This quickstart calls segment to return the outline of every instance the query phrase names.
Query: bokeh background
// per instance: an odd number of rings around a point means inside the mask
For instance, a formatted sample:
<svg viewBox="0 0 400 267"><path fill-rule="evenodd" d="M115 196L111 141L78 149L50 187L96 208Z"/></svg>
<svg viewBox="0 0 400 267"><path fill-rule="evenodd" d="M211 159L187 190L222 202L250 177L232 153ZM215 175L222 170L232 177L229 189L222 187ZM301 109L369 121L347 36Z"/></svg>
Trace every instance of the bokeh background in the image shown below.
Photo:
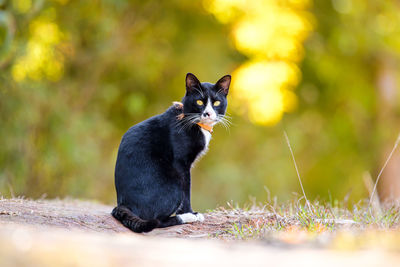
<svg viewBox="0 0 400 267"><path fill-rule="evenodd" d="M202 211L232 201L242 203L252 200L264 201L275 195L281 202L301 192L291 156L283 135L285 129L290 139L308 197L328 200L343 199L356 202L369 196L365 181L375 180L400 131L400 1L333 0L329 1L293 0L116 1L106 0L87 1L49 0L0 0L0 194L4 196L93 198L106 203L115 203L113 173L117 150L121 137L130 126L165 110L173 101L180 100L184 94L184 79L187 72L195 73L201 81L214 82L227 73L233 74L228 110L233 124L229 130L217 126L208 154L193 169L193 207ZM391 199L400 197L400 153L396 152L382 176L378 189L381 199Z"/></svg>

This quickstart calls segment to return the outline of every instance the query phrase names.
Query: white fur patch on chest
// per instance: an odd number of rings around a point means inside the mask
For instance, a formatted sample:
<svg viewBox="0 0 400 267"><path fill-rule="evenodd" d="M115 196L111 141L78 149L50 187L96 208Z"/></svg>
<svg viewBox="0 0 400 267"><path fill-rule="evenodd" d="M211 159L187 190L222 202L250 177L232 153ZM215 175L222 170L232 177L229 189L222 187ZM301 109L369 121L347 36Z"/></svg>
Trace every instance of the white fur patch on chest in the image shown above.
<svg viewBox="0 0 400 267"><path fill-rule="evenodd" d="M208 146L211 139L211 133L201 128L200 129L204 137L205 144L204 148L197 156L195 160L195 162L201 158L202 156L206 154L208 150ZM192 166L193 168L193 165Z"/></svg>
<svg viewBox="0 0 400 267"><path fill-rule="evenodd" d="M202 128L201 127L201 132L203 133L205 141L205 147L203 151L206 150L206 151L208 150L208 146L211 139L211 133L208 131Z"/></svg>

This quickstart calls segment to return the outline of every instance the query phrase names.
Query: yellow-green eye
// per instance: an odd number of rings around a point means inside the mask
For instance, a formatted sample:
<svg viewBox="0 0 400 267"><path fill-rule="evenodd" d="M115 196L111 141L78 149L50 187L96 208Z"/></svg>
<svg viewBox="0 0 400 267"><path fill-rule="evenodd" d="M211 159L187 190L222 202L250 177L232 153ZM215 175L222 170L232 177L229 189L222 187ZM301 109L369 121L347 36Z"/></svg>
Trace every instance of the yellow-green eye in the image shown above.
<svg viewBox="0 0 400 267"><path fill-rule="evenodd" d="M218 106L222 103L219 101L215 101L213 105L216 106Z"/></svg>
<svg viewBox="0 0 400 267"><path fill-rule="evenodd" d="M198 99L196 103L200 106L204 105L203 104L203 101L199 100Z"/></svg>

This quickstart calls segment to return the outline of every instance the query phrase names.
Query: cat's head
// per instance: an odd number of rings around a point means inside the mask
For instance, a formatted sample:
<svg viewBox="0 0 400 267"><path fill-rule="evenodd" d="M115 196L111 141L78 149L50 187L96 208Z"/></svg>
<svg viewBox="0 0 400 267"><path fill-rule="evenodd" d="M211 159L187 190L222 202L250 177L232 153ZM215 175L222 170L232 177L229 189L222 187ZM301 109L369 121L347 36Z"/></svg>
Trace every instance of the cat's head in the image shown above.
<svg viewBox="0 0 400 267"><path fill-rule="evenodd" d="M186 119L191 121L193 123L200 123L212 126L219 122L223 122L227 106L227 97L231 80L231 75L225 75L214 84L208 83L201 83L194 74L188 73L186 76L186 94L182 100L183 108L183 113Z"/></svg>

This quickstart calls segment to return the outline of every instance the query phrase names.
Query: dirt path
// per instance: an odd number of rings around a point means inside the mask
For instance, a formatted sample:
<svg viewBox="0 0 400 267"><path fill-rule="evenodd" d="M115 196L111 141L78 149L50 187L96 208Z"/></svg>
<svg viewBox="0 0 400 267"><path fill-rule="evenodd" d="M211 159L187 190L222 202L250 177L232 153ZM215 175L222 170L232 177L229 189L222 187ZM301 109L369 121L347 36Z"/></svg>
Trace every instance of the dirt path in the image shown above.
<svg viewBox="0 0 400 267"><path fill-rule="evenodd" d="M0 266L175 266L179 265L196 266L336 266L395 266L400 264L400 253L378 249L342 251L303 246L287 247L274 245L267 242L221 241L212 237L221 234L231 227L233 221L239 222L247 219L233 214L217 212L205 215L206 219L204 223L197 223L156 230L145 235L132 233L121 225L110 216L111 206L74 200L41 200L35 201L19 199L0 199ZM263 220L274 220L273 216L262 214Z"/></svg>
<svg viewBox="0 0 400 267"><path fill-rule="evenodd" d="M35 200L35 201L23 199L0 199L0 224L8 223L28 225L41 228L50 226L65 229L73 229L93 232L112 233L131 233L128 229L124 227L109 214L114 207L92 202L87 202L75 200ZM200 237L208 237L220 234L230 228L232 223L247 220L244 218L233 215L217 213L205 214L205 223L198 223L188 224L162 229L156 229L144 235L170 237L185 237L189 238Z"/></svg>

